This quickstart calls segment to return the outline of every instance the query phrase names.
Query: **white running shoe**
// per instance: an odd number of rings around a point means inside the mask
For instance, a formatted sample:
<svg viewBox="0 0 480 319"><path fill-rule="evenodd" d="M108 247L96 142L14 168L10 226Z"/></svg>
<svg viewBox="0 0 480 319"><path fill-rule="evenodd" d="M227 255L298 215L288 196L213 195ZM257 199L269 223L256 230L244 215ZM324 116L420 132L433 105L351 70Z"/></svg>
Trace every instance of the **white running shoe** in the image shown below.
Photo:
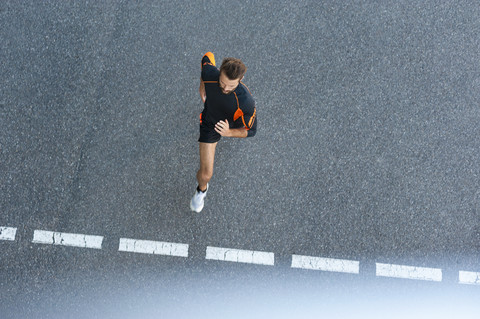
<svg viewBox="0 0 480 319"><path fill-rule="evenodd" d="M207 184L207 188L205 192L202 192L197 190L195 194L192 198L190 204L190 206L191 210L196 212L199 213L201 212L204 206L204 200L207 194L208 188L208 182Z"/></svg>

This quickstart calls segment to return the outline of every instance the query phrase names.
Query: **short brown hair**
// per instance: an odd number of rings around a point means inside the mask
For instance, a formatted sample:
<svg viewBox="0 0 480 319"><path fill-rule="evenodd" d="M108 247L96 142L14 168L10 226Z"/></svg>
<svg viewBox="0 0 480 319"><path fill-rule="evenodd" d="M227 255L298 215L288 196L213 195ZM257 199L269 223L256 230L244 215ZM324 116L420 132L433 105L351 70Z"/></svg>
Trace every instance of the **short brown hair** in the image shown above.
<svg viewBox="0 0 480 319"><path fill-rule="evenodd" d="M243 62L239 59L228 57L230 58L225 58L222 62L220 69L220 72L224 72L225 75L231 80L241 79L244 75L246 73L247 69Z"/></svg>

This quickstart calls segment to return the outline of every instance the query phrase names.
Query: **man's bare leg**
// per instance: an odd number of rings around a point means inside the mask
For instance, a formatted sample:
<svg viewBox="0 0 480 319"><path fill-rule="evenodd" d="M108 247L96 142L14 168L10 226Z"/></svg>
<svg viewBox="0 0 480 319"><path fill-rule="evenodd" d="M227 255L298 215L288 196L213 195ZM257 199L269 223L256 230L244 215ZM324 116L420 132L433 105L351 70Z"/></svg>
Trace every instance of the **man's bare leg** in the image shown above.
<svg viewBox="0 0 480 319"><path fill-rule="evenodd" d="M217 143L205 143L199 142L200 164L200 168L197 173L198 186L201 191L205 191L207 188L207 184L213 176L214 160L216 147Z"/></svg>

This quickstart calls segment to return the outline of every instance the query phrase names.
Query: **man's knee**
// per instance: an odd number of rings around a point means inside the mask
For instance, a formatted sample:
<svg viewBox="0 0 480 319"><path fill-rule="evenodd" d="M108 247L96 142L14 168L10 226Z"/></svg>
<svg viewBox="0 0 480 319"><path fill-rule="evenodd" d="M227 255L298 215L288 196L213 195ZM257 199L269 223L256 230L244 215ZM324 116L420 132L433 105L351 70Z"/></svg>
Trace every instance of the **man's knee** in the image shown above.
<svg viewBox="0 0 480 319"><path fill-rule="evenodd" d="M203 180L207 182L211 179L213 175L213 171L211 170L200 170L198 173L198 175L199 179Z"/></svg>

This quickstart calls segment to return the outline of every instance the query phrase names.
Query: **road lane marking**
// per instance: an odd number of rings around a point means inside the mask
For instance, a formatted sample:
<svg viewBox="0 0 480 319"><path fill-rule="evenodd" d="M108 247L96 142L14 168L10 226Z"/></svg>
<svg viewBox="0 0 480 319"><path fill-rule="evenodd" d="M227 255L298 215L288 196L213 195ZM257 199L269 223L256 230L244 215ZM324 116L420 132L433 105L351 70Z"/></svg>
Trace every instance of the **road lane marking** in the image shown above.
<svg viewBox="0 0 480 319"><path fill-rule="evenodd" d="M476 272L460 271L459 274L459 283L461 284L465 284L480 285L480 272Z"/></svg>
<svg viewBox="0 0 480 319"><path fill-rule="evenodd" d="M409 279L424 280L431 281L435 281L439 282L442 281L442 270L435 268L429 268L419 267L400 265L376 263L376 276Z"/></svg>
<svg viewBox="0 0 480 319"><path fill-rule="evenodd" d="M184 257L188 257L189 245L165 242L124 238L120 238L119 251ZM34 230L33 243L69 246L87 248L102 249L103 236L99 236L38 230ZM257 264L274 266L274 253L270 252L224 248L208 246L206 252L206 259L215 260ZM297 268L336 272L359 274L359 261L297 255L292 255L291 268ZM376 276L433 281L442 282L442 269L380 263L376 263ZM480 272L459 271L458 284L480 285ZM0 240L15 241L17 228L13 227L0 226Z"/></svg>
<svg viewBox="0 0 480 319"><path fill-rule="evenodd" d="M300 255L292 255L292 261L291 268L297 268L313 270L317 270L335 272L341 272L346 273L359 274L359 261L337 259L317 257L304 256Z"/></svg>
<svg viewBox="0 0 480 319"><path fill-rule="evenodd" d="M98 236L79 234L65 233L39 230L34 231L33 243L48 244L68 246L76 247L102 249L103 236Z"/></svg>
<svg viewBox="0 0 480 319"><path fill-rule="evenodd" d="M9 227L0 227L0 240L3 240L14 241L15 239L17 228Z"/></svg>
<svg viewBox="0 0 480 319"><path fill-rule="evenodd" d="M164 242L145 240L141 240L125 238L120 238L119 251L140 253L149 254L163 255L183 257L188 257L188 244L184 244Z"/></svg>
<svg viewBox="0 0 480 319"><path fill-rule="evenodd" d="M268 252L257 251L247 250L231 249L227 248L213 247L208 246L206 252L206 259L213 260L227 261L244 263L248 263L264 265L274 265L274 253Z"/></svg>

